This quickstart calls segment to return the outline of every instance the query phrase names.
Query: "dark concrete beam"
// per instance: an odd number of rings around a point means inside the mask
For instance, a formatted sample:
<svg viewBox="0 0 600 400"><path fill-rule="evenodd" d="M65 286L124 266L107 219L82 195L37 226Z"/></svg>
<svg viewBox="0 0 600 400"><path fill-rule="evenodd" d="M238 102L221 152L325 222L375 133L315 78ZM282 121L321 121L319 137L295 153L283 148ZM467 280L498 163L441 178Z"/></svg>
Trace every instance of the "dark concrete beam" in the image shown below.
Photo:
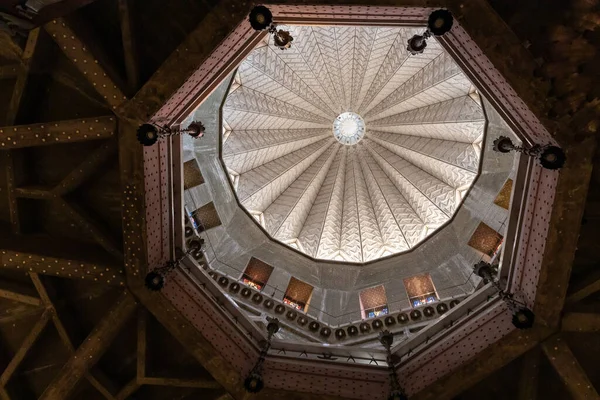
<svg viewBox="0 0 600 400"><path fill-rule="evenodd" d="M4 65L0 66L0 80L16 78L18 76L19 72L22 67L21 64L13 64L11 65Z"/></svg>
<svg viewBox="0 0 600 400"><path fill-rule="evenodd" d="M6 188L8 200L9 214L10 222L13 233L18 234L21 232L21 227L16 193L15 192L15 155L10 151L0 151L0 158L5 176L6 182Z"/></svg>
<svg viewBox="0 0 600 400"><path fill-rule="evenodd" d="M53 192L58 195L62 196L74 190L82 184L100 168L109 158L117 152L116 140L110 140L100 146L79 165L75 168L54 188Z"/></svg>
<svg viewBox="0 0 600 400"><path fill-rule="evenodd" d="M591 295L600 291L600 270L596 273L588 276L581 282L575 286L566 299L565 303L568 307L586 298Z"/></svg>
<svg viewBox="0 0 600 400"><path fill-rule="evenodd" d="M45 286L38 274L34 273L29 273L30 278L36 289L41 299L43 305L50 311L52 320L61 341L71 355L76 351L75 350L73 343L63 323L59 317L55 306L51 299ZM111 400L114 398L106 387L107 385L100 382L91 371L86 373L86 378L91 385L99 391L106 399Z"/></svg>
<svg viewBox="0 0 600 400"><path fill-rule="evenodd" d="M561 327L562 331L573 332L600 332L600 314L588 313L571 312L564 315L562 321Z"/></svg>
<svg viewBox="0 0 600 400"><path fill-rule="evenodd" d="M538 283L534 311L536 315L536 321L556 329L559 325L561 313L564 306L573 263L575 255L592 170L592 160L596 144L595 138L589 137L574 143L567 148L567 162L560 172L548 234L546 241L546 246Z"/></svg>
<svg viewBox="0 0 600 400"><path fill-rule="evenodd" d="M176 309L159 293L153 293L142 287L134 292L137 297L142 303L170 333L174 338L178 340L191 355L211 374L218 384L225 388L235 399L244 399L247 395L243 387L243 379L236 371L193 325L180 322L185 321L185 317Z"/></svg>
<svg viewBox="0 0 600 400"><path fill-rule="evenodd" d="M132 0L118 0L120 24L121 24L121 33L123 46L126 72L129 92L133 94L138 90L140 75L139 71L138 56L135 38L135 28L133 19L134 13L132 13Z"/></svg>
<svg viewBox="0 0 600 400"><path fill-rule="evenodd" d="M126 97L115 82L110 78L106 71L100 63L97 57L92 53L87 44L83 42L68 24L61 17L44 25L44 29L49 33L69 60L71 60L90 82L96 90L113 110L126 101Z"/></svg>
<svg viewBox="0 0 600 400"><path fill-rule="evenodd" d="M65 214L84 230L90 233L97 243L101 245L104 249L119 260L123 258L123 254L120 248L114 241L110 234L91 218L85 210L72 204L59 197L56 201L60 204L61 208Z"/></svg>
<svg viewBox="0 0 600 400"><path fill-rule="evenodd" d="M522 359L521 372L518 390L517 400L536 400L537 398L539 379L539 372L541 357L541 350L539 345L525 354Z"/></svg>
<svg viewBox="0 0 600 400"><path fill-rule="evenodd" d="M146 239L145 206L144 163L143 147L136 139L137 125L120 119L119 128L119 163L121 176L122 194L122 203L124 264L129 285L133 287L143 285L141 278L146 270Z"/></svg>
<svg viewBox="0 0 600 400"><path fill-rule="evenodd" d="M22 344L5 369L0 377L0 387L4 388L27 354L47 325L50 318L50 310L45 310L40 319L36 323L24 340Z"/></svg>
<svg viewBox="0 0 600 400"><path fill-rule="evenodd" d="M30 305L38 307L42 304L40 298L36 297L25 287L16 283L10 282L2 280L4 281L0 281L0 298L4 298L12 301Z"/></svg>
<svg viewBox="0 0 600 400"><path fill-rule="evenodd" d="M27 42L22 57L22 68L18 71L17 78L7 112L6 123L10 125L14 124L18 114L27 83L31 64L35 50L37 46L40 33L40 29L36 28L29 32Z"/></svg>
<svg viewBox="0 0 600 400"><path fill-rule="evenodd" d="M90 118L25 125L0 127L0 150L50 145L55 144L77 142L102 139L108 138L114 136L116 132L116 119L111 116L104 116L102 117Z"/></svg>
<svg viewBox="0 0 600 400"><path fill-rule="evenodd" d="M600 397L587 376L585 372L571 351L566 342L562 339L560 335L556 335L542 343L542 348L548 359L575 400L600 400Z"/></svg>
<svg viewBox="0 0 600 400"><path fill-rule="evenodd" d="M58 376L53 380L40 397L41 400L66 399L75 387L82 377L86 375L90 368L97 363L100 358L108 348L121 329L135 311L137 304L132 295L128 292L124 292L114 306L108 312L88 336L63 367Z"/></svg>
<svg viewBox="0 0 600 400"><path fill-rule="evenodd" d="M0 33L0 56L7 59L15 61L20 61L23 53L23 49L14 41L8 32L2 30Z"/></svg>
<svg viewBox="0 0 600 400"><path fill-rule="evenodd" d="M158 69L151 78L139 91L130 102L123 104L117 113L133 120L140 121L147 121L165 102L209 56L212 52L235 27L239 23L244 19L251 7L250 3L233 0L221 0L203 18L198 25Z"/></svg>
<svg viewBox="0 0 600 400"><path fill-rule="evenodd" d="M52 188L41 186L24 186L22 187L18 187L14 189L15 196L18 198L26 198L33 199L50 200L56 196L52 192Z"/></svg>
<svg viewBox="0 0 600 400"><path fill-rule="evenodd" d="M190 388L199 388L216 389L221 388L221 385L217 382L213 380L199 379L179 379L175 378L153 377L146 377L141 379L138 383L143 385L164 386L168 386Z"/></svg>
<svg viewBox="0 0 600 400"><path fill-rule="evenodd" d="M147 339L147 313L145 309L140 309L138 314L137 329L137 368L136 375L138 384L142 384L141 382L146 376L146 361Z"/></svg>
<svg viewBox="0 0 600 400"><path fill-rule="evenodd" d="M115 400L126 400L138 390L140 386L139 382L138 384L136 377L124 386L115 397Z"/></svg>
<svg viewBox="0 0 600 400"><path fill-rule="evenodd" d="M439 379L434 383L411 397L411 400L448 400L453 398L528 351L532 349L540 342L552 334L552 330L538 326L526 331L516 330L485 349L460 367Z"/></svg>
<svg viewBox="0 0 600 400"><path fill-rule="evenodd" d="M124 286L124 278L120 272L117 272L113 266L92 263L69 259L44 256L30 253L25 253L4 249L0 250L0 268L4 268L20 270L24 272L75 279L82 279L109 284L115 286Z"/></svg>

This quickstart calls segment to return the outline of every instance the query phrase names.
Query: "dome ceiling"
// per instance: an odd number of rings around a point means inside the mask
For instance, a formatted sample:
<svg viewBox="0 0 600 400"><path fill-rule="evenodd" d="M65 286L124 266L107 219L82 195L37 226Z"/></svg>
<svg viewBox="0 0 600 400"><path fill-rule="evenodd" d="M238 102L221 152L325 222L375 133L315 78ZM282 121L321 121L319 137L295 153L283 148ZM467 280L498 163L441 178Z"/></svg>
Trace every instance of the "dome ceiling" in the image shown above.
<svg viewBox="0 0 600 400"><path fill-rule="evenodd" d="M283 51L266 42L254 50L240 66L223 107L223 138L222 157L241 204L273 238L314 258L360 263L406 251L417 245L452 217L477 175L486 119L472 84L437 42L431 38L425 53L411 57L406 50L406 42L414 33L421 33L425 28L332 27L287 26L294 38L293 47Z"/></svg>

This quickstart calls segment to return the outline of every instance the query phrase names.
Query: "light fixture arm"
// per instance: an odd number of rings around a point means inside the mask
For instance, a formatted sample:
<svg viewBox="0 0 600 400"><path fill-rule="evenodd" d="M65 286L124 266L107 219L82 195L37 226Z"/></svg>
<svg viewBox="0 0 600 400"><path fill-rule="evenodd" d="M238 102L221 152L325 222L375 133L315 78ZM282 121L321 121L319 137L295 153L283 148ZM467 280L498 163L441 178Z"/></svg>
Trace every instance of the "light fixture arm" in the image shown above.
<svg viewBox="0 0 600 400"><path fill-rule="evenodd" d="M268 318L267 331L267 340L263 343L258 360L244 381L244 386L247 391L251 393L257 393L263 389L264 383L262 375L263 365L268 352L271 347L271 342L274 334L278 332L280 328L279 325L279 320L276 318Z"/></svg>
<svg viewBox="0 0 600 400"><path fill-rule="evenodd" d="M404 389L400 384L398 375L394 366L392 358L391 349L393 342L393 333L387 330L386 330L379 333L379 340L382 345L386 351L386 360L388 367L388 371L390 390L389 400L409 400Z"/></svg>
<svg viewBox="0 0 600 400"><path fill-rule="evenodd" d="M519 329L525 329L530 328L533 324L535 316L533 312L528 308L526 303L520 301L515 298L514 293L511 293L502 288L495 276L493 266L485 261L481 261L474 265L474 272L486 282L491 283L498 293L500 298L507 306L513 317L512 323Z"/></svg>
<svg viewBox="0 0 600 400"><path fill-rule="evenodd" d="M427 24L427 28L422 35L415 35L408 40L407 51L412 55L422 54L427 45L427 40L432 36L443 36L452 29L454 19L450 11L444 9L440 9L432 12L429 16Z"/></svg>
<svg viewBox="0 0 600 400"><path fill-rule="evenodd" d="M258 5L251 10L249 16L249 21L252 28L258 31L266 31L273 36L273 42L274 46L282 50L290 48L293 38L289 31L285 31L281 29L277 30L278 24L273 21L273 15L269 8L263 5Z"/></svg>
<svg viewBox="0 0 600 400"><path fill-rule="evenodd" d="M170 260L166 262L166 264L151 271L146 274L145 280L145 284L147 288L153 291L160 291L164 286L167 278L174 270L180 266L183 259L193 252L197 250L196 248L190 247L177 258L174 260ZM182 251L179 249L180 253Z"/></svg>
<svg viewBox="0 0 600 400"><path fill-rule="evenodd" d="M162 126L154 123L147 123L140 126L137 131L137 137L139 142L146 146L151 146L161 139L172 136L186 134L195 139L203 137L205 130L205 126L199 121L194 121L185 128L181 128L181 125L177 125L172 127L165 125Z"/></svg>
<svg viewBox="0 0 600 400"><path fill-rule="evenodd" d="M542 167L552 170L560 169L566 161L566 155L562 149L556 146L549 144L544 145L538 144L529 145L525 144L520 146L513 143L509 137L505 136L501 136L493 141L493 151L501 153L518 152L526 155L530 157L538 159Z"/></svg>

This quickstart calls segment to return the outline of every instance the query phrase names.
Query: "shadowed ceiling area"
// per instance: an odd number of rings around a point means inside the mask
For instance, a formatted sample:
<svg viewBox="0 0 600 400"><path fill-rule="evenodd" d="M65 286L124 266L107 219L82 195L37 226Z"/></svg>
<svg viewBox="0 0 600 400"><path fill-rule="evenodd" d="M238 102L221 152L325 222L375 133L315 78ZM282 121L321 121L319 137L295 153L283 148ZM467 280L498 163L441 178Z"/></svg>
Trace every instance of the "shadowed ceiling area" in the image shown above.
<svg viewBox="0 0 600 400"><path fill-rule="evenodd" d="M425 28L329 27L283 26L296 38L293 47L282 52L269 40L262 43L241 63L223 107L223 158L241 203L272 237L316 259L363 263L409 250L426 239L453 216L477 176L485 125L485 118L480 99L471 83L437 42L433 39L424 54L411 57L406 48L407 39ZM351 112L365 119L361 139L336 140L335 134L351 137L357 128L349 125L345 133L333 127L340 114Z"/></svg>

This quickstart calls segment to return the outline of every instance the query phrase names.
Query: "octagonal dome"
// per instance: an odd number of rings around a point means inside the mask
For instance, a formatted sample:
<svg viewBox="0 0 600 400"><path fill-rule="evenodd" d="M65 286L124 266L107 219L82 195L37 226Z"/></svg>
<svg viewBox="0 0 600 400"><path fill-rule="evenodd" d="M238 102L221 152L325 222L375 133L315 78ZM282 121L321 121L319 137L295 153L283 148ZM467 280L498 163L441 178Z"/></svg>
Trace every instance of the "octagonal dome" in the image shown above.
<svg viewBox="0 0 600 400"><path fill-rule="evenodd" d="M425 53L410 57L405 44L412 35L423 32L425 28L405 27L285 26L295 38L292 48L282 51L267 40L255 49L240 65L222 110L223 134L222 157L240 202L272 238L316 259L363 263L412 249L452 218L478 174L486 120L477 94L472 84L438 43L431 38Z"/></svg>

